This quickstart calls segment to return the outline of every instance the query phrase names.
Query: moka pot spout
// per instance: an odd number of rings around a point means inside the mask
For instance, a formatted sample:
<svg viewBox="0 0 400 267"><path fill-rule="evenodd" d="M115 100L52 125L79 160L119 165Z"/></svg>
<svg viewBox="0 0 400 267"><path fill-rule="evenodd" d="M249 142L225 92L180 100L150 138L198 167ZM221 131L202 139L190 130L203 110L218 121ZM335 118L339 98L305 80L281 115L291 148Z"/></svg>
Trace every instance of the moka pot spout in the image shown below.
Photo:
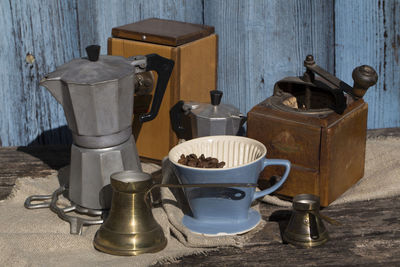
<svg viewBox="0 0 400 267"><path fill-rule="evenodd" d="M63 101L62 92L63 82L62 82L60 77L54 77L54 78L47 76L46 76L40 80L39 85L44 87L49 90L53 97L62 105L63 105Z"/></svg>

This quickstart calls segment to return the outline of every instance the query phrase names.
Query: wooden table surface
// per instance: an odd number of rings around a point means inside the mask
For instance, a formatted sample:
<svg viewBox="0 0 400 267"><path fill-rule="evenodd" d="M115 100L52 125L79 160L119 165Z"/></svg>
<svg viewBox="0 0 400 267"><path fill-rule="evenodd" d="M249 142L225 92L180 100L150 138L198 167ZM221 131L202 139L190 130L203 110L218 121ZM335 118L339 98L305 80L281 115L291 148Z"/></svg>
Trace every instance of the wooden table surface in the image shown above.
<svg viewBox="0 0 400 267"><path fill-rule="evenodd" d="M290 209L268 205L264 203L260 204L262 217L268 223L242 248L221 248L203 255L187 256L169 265L176 266L303 266L400 266L400 197L393 198L374 200L327 207L320 212L341 222L342 226L333 226L325 223L331 238L328 242L321 246L310 249L297 248L282 242L281 235L290 217ZM4 199L11 191L16 179L20 177L27 177L36 178L46 176L56 171L69 163L69 146L35 146L30 147L8 147L0 148L0 199ZM373 137L381 135L398 135L400 131L396 130L369 131L368 135Z"/></svg>

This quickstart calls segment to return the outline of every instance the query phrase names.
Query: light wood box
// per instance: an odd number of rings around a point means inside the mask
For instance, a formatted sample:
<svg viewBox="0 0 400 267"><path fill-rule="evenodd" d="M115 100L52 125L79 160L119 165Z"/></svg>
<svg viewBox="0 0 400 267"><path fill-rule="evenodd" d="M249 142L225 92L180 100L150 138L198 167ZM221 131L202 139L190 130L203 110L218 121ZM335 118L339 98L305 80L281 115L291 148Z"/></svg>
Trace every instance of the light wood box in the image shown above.
<svg viewBox="0 0 400 267"><path fill-rule="evenodd" d="M139 156L159 160L163 159L172 147L177 144L177 138L171 127L169 112L170 108L179 100L205 102L210 102L209 91L217 89L217 54L218 38L214 31L214 27L159 19L150 19L115 28L112 32L113 37L108 39L108 54L127 57L155 53L175 61L175 65L169 82L157 117L152 121L141 124L134 123L133 128L135 135ZM142 98L135 96L135 106L139 105Z"/></svg>

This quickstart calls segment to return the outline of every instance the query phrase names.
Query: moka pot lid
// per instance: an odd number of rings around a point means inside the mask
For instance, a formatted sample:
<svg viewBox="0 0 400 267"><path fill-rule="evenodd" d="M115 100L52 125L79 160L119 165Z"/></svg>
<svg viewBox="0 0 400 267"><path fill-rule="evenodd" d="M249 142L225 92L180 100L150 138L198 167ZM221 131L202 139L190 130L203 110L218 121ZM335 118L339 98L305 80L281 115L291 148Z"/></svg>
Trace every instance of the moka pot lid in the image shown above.
<svg viewBox="0 0 400 267"><path fill-rule="evenodd" d="M53 72L49 74L44 78L49 79L58 79L68 83L83 84L87 84L89 85L106 82L120 79L134 73L135 67L130 63L133 61L121 56L116 56L100 55L100 46L92 45L86 48L87 53L87 57L78 58L70 61L59 67Z"/></svg>

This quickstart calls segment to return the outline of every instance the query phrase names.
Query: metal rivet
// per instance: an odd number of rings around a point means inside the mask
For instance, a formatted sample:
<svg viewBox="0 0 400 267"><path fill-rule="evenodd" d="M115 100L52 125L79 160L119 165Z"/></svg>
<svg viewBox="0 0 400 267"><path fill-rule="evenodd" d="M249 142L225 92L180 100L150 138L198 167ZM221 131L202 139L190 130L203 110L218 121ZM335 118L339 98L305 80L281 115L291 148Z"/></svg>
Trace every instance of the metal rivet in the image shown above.
<svg viewBox="0 0 400 267"><path fill-rule="evenodd" d="M142 40L146 40L147 36L146 38L146 35L142 35Z"/></svg>

